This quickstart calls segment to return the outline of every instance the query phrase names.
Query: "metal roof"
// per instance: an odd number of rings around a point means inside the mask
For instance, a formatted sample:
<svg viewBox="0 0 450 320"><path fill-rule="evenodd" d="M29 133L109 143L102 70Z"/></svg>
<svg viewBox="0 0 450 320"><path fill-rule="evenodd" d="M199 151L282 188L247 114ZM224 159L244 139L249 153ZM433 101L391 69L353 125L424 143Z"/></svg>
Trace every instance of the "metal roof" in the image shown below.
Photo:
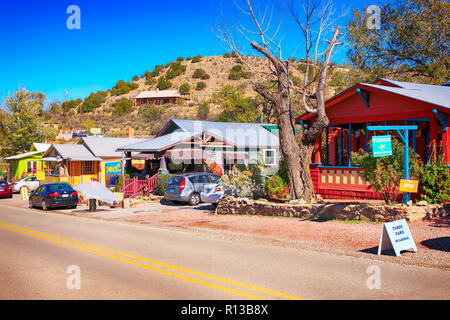
<svg viewBox="0 0 450 320"><path fill-rule="evenodd" d="M51 144L43 143L33 143L33 145L36 151L40 152L44 152L48 150L50 148Z"/></svg>
<svg viewBox="0 0 450 320"><path fill-rule="evenodd" d="M143 98L163 98L176 97L180 97L178 90L158 90L156 91L144 91L140 92L137 96L134 97L134 99Z"/></svg>
<svg viewBox="0 0 450 320"><path fill-rule="evenodd" d="M361 83L361 85L386 91L408 97L428 103L450 109L450 87L446 86L433 85L396 81L387 79L380 79L399 87L395 87L373 84Z"/></svg>
<svg viewBox="0 0 450 320"><path fill-rule="evenodd" d="M261 148L266 147L277 147L279 142L278 137L265 128L263 123L244 123L222 122L188 120L172 119L172 122L176 124L181 130L198 134L203 132L207 132L224 140L229 143L239 147Z"/></svg>
<svg viewBox="0 0 450 320"><path fill-rule="evenodd" d="M49 154L53 147L57 153L64 159L72 161L101 161L101 159L94 156L84 145L78 144L52 144L52 146L44 155L44 157L48 157L48 152Z"/></svg>
<svg viewBox="0 0 450 320"><path fill-rule="evenodd" d="M4 158L4 160L13 160L22 159L31 156L36 155L42 153L39 151L32 151L34 152L29 152L12 156Z"/></svg>
<svg viewBox="0 0 450 320"><path fill-rule="evenodd" d="M178 129L171 133L159 136L153 139L146 140L146 141L118 148L118 150L140 152L151 151L153 152L163 150L181 142L203 133L208 133L223 140L227 143L235 146L239 148L276 148L279 142L278 137L262 126L262 124L248 123L215 122L207 121L187 120L173 119L170 122L176 125Z"/></svg>
<svg viewBox="0 0 450 320"><path fill-rule="evenodd" d="M83 137L82 140L84 144L94 156L103 158L104 157L115 157L120 158L123 154L119 151L115 151L120 147L141 142L148 140L149 139L137 138L111 138L103 137L105 138L95 137Z"/></svg>

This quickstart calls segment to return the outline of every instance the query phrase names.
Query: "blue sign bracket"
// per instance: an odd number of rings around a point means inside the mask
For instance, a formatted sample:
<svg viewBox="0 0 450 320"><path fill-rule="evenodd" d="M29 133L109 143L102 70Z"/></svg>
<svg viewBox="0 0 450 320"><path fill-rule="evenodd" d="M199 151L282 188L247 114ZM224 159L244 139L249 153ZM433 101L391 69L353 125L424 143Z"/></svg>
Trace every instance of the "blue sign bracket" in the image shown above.
<svg viewBox="0 0 450 320"><path fill-rule="evenodd" d="M443 119L441 116L438 110L437 109L433 109L432 111L436 116L437 119L442 126L443 126L445 132L446 130L447 132L447 113L443 113Z"/></svg>
<svg viewBox="0 0 450 320"><path fill-rule="evenodd" d="M368 126L367 129L369 131L391 131L395 130L396 131L404 146L404 150L403 154L404 160L404 179L409 181L409 130L418 130L418 125L394 125L392 126ZM403 200L403 204L409 202L410 198L410 193L404 193Z"/></svg>
<svg viewBox="0 0 450 320"><path fill-rule="evenodd" d="M369 108L369 92L365 90L362 90L360 88L356 89L356 90L363 101L364 101L366 109L367 108Z"/></svg>

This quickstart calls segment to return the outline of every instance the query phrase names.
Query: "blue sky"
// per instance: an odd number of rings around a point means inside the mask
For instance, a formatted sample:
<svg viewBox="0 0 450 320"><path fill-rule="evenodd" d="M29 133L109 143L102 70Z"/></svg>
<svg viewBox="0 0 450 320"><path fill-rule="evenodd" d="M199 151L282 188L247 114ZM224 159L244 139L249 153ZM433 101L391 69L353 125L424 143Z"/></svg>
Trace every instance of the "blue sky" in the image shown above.
<svg viewBox="0 0 450 320"><path fill-rule="evenodd" d="M161 1L147 0L109 1L57 0L0 0L0 40L2 44L0 51L0 101L19 87L25 87L29 90L38 90L47 94L47 103L55 99L64 100L64 89L68 88L68 99L84 98L93 91L110 89L120 79L130 81L133 75L141 75L147 70L152 71L155 65L168 63L180 56L186 57L201 54L205 56L221 54L227 51L210 29L216 21L213 12L218 13L221 7L226 15L232 15L235 9L232 0L222 0L222 4L212 0L194 0L190 1L170 0ZM81 30L69 30L65 24L70 15L66 11L71 4L79 5L81 12ZM299 43L284 42L284 54L291 55L294 51L299 59L301 50L295 51ZM286 39L295 38L299 30L286 25L280 34ZM345 49L341 49L333 59L338 62L345 62ZM361 6L379 1L358 0L356 5ZM336 0L336 6L351 5L348 1Z"/></svg>

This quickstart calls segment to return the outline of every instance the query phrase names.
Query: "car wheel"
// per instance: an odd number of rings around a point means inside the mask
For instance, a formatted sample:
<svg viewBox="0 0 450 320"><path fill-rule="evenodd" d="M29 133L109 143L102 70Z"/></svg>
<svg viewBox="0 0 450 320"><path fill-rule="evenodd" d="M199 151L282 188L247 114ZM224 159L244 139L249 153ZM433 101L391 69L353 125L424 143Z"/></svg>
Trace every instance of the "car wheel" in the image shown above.
<svg viewBox="0 0 450 320"><path fill-rule="evenodd" d="M44 199L42 202L42 210L44 211L48 211L48 207L46 202L45 201Z"/></svg>
<svg viewBox="0 0 450 320"><path fill-rule="evenodd" d="M69 207L72 209L76 209L77 207L77 205L73 205Z"/></svg>
<svg viewBox="0 0 450 320"><path fill-rule="evenodd" d="M212 203L212 204L216 209L218 205L218 203Z"/></svg>
<svg viewBox="0 0 450 320"><path fill-rule="evenodd" d="M198 205L199 204L201 200L200 199L200 195L197 193L192 193L189 197L189 204L192 206Z"/></svg>
<svg viewBox="0 0 450 320"><path fill-rule="evenodd" d="M29 208L33 208L34 207L32 203L32 199L29 199Z"/></svg>

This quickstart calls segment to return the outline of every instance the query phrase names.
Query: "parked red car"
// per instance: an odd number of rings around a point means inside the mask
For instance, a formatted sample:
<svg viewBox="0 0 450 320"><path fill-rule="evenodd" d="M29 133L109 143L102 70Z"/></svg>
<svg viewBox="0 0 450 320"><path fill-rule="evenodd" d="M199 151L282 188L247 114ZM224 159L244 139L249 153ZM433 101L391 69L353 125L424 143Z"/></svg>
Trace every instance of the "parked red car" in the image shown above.
<svg viewBox="0 0 450 320"><path fill-rule="evenodd" d="M11 186L5 181L0 181L0 198L4 198L6 197L11 198L13 197L12 190Z"/></svg>

